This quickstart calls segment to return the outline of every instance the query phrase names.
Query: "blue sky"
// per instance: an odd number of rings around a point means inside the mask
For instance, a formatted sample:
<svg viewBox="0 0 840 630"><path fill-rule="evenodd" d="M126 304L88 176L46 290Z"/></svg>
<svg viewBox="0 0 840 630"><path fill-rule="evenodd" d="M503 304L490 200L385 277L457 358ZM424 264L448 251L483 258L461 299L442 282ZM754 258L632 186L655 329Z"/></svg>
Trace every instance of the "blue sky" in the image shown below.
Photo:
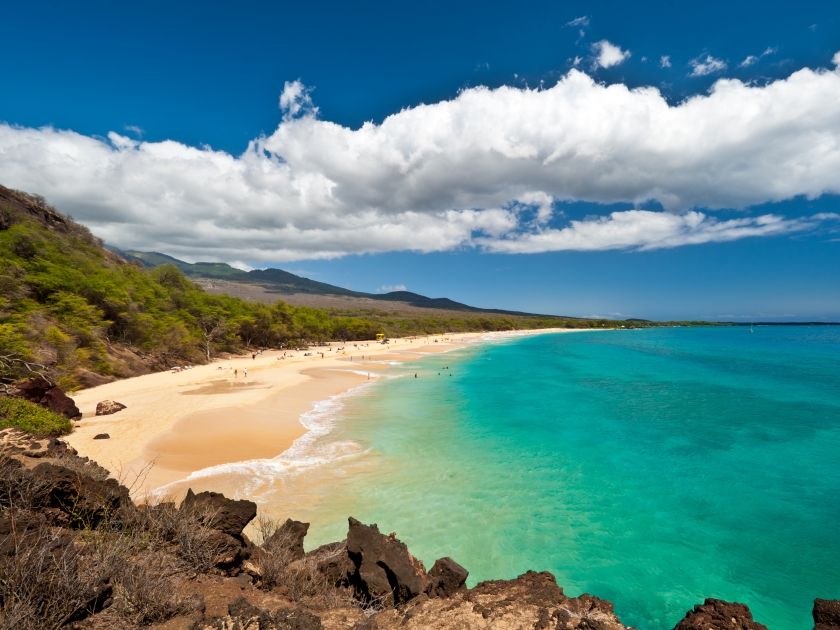
<svg viewBox="0 0 840 630"><path fill-rule="evenodd" d="M0 184L41 193L115 245L163 251L190 260L215 259L250 266L279 266L323 281L367 291L400 286L434 297L443 295L475 305L562 314L677 318L840 319L840 198L840 169L834 169L840 138L835 55L840 51L840 5L833 3L704 2L472 3L154 3L28 3L7 7L0 49ZM634 89L646 87L659 91L646 97Z"/></svg>

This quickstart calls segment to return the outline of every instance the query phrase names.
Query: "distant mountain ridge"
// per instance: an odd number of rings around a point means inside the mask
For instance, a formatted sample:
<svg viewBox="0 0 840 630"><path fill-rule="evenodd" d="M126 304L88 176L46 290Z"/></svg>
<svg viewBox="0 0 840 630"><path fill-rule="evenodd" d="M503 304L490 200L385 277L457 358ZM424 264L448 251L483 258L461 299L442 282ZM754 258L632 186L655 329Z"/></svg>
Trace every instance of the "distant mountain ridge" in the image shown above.
<svg viewBox="0 0 840 630"><path fill-rule="evenodd" d="M447 298L432 298L408 291L397 291L381 294L376 294L354 291L302 277L280 269L272 268L245 271L234 268L226 263L212 262L189 263L158 252L143 252L132 250L122 250L114 246L106 245L109 250L130 261L137 261L148 267L155 267L165 264L172 264L189 276L263 285L271 291L280 294L306 293L316 295L331 295L373 299L384 302L403 302L415 307L466 312L529 316L535 314L516 311L473 307Z"/></svg>

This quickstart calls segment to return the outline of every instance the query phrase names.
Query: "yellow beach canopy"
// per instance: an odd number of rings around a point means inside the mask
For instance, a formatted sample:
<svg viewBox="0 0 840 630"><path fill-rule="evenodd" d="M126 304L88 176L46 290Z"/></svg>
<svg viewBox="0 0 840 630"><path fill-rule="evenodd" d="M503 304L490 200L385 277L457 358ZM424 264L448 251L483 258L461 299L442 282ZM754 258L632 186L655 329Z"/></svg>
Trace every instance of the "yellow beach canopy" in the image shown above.
<svg viewBox="0 0 840 630"><path fill-rule="evenodd" d="M377 341L381 341L384 340L384 333L377 333L376 335L376 339Z"/></svg>

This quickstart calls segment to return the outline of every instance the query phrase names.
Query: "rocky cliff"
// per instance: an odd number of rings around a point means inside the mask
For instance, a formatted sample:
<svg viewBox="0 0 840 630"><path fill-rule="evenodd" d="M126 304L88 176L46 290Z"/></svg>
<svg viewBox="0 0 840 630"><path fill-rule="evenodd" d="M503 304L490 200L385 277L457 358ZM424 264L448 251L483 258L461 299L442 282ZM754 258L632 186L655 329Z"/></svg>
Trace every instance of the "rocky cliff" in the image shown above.
<svg viewBox="0 0 840 630"><path fill-rule="evenodd" d="M428 570L397 537L349 517L347 538L306 552L303 547L309 524L257 517L257 505L248 500L232 500L214 492L189 493L179 507L168 501L152 505L135 505L126 488L58 439L37 437L13 428L0 431L0 630L47 628L155 628L159 630L400 630L424 629L625 630L610 602L588 594L569 598L550 573L527 572L515 579L486 581L467 589L468 570L451 558L441 558ZM754 621L747 605L708 599L688 612L674 630L766 630L765 626ZM840 601L816 599L813 611L815 630L840 630ZM243 532L254 519L259 545Z"/></svg>

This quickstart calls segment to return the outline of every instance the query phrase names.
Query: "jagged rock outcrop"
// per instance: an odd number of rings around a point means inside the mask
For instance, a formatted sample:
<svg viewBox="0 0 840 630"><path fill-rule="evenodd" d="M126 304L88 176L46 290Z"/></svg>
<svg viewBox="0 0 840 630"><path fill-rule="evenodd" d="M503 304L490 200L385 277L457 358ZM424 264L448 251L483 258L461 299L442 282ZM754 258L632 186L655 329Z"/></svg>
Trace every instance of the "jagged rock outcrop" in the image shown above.
<svg viewBox="0 0 840 630"><path fill-rule="evenodd" d="M401 604L425 592L429 583L423 563L410 554L405 544L392 535L386 536L380 533L376 524L368 526L351 517L347 539L347 552L355 567L355 571L351 578L351 583L360 598L366 601L375 602L385 606Z"/></svg>
<svg viewBox="0 0 840 630"><path fill-rule="evenodd" d="M126 405L115 401L106 400L98 403L96 407L95 415L97 416L110 415L118 412L126 408Z"/></svg>
<svg viewBox="0 0 840 630"><path fill-rule="evenodd" d="M814 630L840 630L840 601L836 600L828 600L817 598L814 602L814 606L812 612L814 623L815 623Z"/></svg>
<svg viewBox="0 0 840 630"><path fill-rule="evenodd" d="M280 528L275 531L265 544L273 548L277 548L285 550L288 556L292 561L301 559L305 556L303 544L304 539L310 527L310 523L305 523L291 519L287 519Z"/></svg>
<svg viewBox="0 0 840 630"><path fill-rule="evenodd" d="M62 415L73 420L80 419L82 414L72 399L67 396L62 390L42 376L38 375L16 383L8 388L8 396L22 398L38 405L58 415Z"/></svg>
<svg viewBox="0 0 840 630"><path fill-rule="evenodd" d="M444 557L436 561L432 568L428 573L428 578L429 582L427 590L429 597L450 597L456 593L466 589L465 584L469 574L467 570L448 557Z"/></svg>
<svg viewBox="0 0 840 630"><path fill-rule="evenodd" d="M213 528L233 537L240 537L247 524L256 517L257 507L254 502L246 500L237 500L227 499L223 494L207 491L196 494L189 488L186 496L181 505L181 509L188 509L203 513L211 520Z"/></svg>
<svg viewBox="0 0 840 630"><path fill-rule="evenodd" d="M684 619L675 626L674 630L767 630L766 626L754 621L751 612L746 605L739 603L732 603L717 599L707 598L703 604L695 605L693 610L689 611Z"/></svg>

